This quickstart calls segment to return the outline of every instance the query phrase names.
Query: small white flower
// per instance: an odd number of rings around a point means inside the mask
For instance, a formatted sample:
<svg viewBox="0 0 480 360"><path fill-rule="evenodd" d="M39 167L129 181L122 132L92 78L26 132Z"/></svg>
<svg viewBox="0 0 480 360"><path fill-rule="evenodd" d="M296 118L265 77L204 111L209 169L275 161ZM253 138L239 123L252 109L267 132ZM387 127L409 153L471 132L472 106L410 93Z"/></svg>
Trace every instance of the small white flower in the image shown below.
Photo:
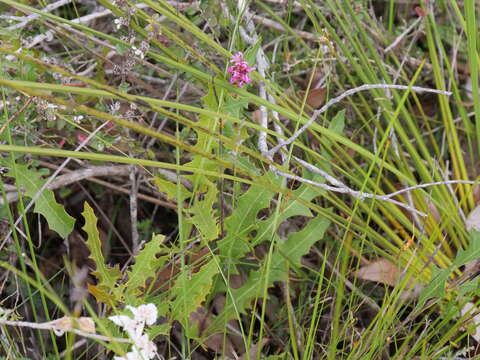
<svg viewBox="0 0 480 360"><path fill-rule="evenodd" d="M148 335L145 334L140 337L137 340L134 346L141 350L140 351L143 357L149 359L155 356L156 349L156 345L151 341L149 340Z"/></svg>
<svg viewBox="0 0 480 360"><path fill-rule="evenodd" d="M139 351L135 349L135 350L129 352L125 354L125 357L120 357L116 356L115 355L114 360L150 360L152 357L153 356L148 357L141 351Z"/></svg>
<svg viewBox="0 0 480 360"><path fill-rule="evenodd" d="M147 359L143 359L140 353L136 352L130 352L126 354L126 360L149 360Z"/></svg>
<svg viewBox="0 0 480 360"><path fill-rule="evenodd" d="M115 316L110 316L109 319L117 325L122 327L133 340L137 339L141 334L143 331L143 323L141 327L140 325L136 320L124 315L119 315Z"/></svg>
<svg viewBox="0 0 480 360"><path fill-rule="evenodd" d="M142 59L144 58L144 53L139 49L134 46L131 48L134 50L134 54Z"/></svg>
<svg viewBox="0 0 480 360"><path fill-rule="evenodd" d="M148 325L153 325L156 321L158 316L158 312L156 307L155 305L150 303L151 304L141 305L136 308L131 306L127 306L127 307L134 315L134 319L139 322L144 322Z"/></svg>
<svg viewBox="0 0 480 360"><path fill-rule="evenodd" d="M130 352L125 354L125 357L115 356L114 355L114 360L144 360L135 353Z"/></svg>
<svg viewBox="0 0 480 360"><path fill-rule="evenodd" d="M75 123L79 123L83 120L84 116L80 115L76 116L75 117L74 115L73 120Z"/></svg>
<svg viewBox="0 0 480 360"><path fill-rule="evenodd" d="M122 22L121 20L117 18L117 19L114 20L115 26L116 24L116 29L119 30L122 26Z"/></svg>
<svg viewBox="0 0 480 360"><path fill-rule="evenodd" d="M127 305L126 308L132 312L134 318L124 315L110 316L109 319L117 325L123 328L123 330L127 332L129 336L134 343L130 352L126 353L124 357L115 356L113 360L149 360L155 357L156 353L156 345L151 341L149 339L147 334L143 334L145 324L150 325L154 324L157 320L158 314L157 307L153 304L147 304L136 307Z"/></svg>
<svg viewBox="0 0 480 360"><path fill-rule="evenodd" d="M113 316L110 316L108 319L112 321L115 324L119 326L124 327L128 326L129 324L133 322L133 318L132 320L130 317L123 315L117 315Z"/></svg>
<svg viewBox="0 0 480 360"><path fill-rule="evenodd" d="M149 360L142 357L141 353L140 353L136 351L132 351L126 354L126 360Z"/></svg>
<svg viewBox="0 0 480 360"><path fill-rule="evenodd" d="M111 114L114 114L119 111L121 104L120 106L120 102L115 102L110 105L110 110Z"/></svg>
<svg viewBox="0 0 480 360"><path fill-rule="evenodd" d="M45 41L47 42L51 42L53 39L53 33L51 31L47 31L44 35L45 37Z"/></svg>

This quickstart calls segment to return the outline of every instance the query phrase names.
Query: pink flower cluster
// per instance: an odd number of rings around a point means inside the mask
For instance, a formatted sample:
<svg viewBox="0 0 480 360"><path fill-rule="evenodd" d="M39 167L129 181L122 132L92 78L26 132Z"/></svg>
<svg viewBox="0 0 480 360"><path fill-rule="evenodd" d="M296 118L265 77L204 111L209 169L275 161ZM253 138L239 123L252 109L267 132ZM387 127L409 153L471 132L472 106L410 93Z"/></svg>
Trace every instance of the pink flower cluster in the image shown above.
<svg viewBox="0 0 480 360"><path fill-rule="evenodd" d="M227 70L228 73L232 75L230 79L230 84L237 84L239 88L243 88L243 85L250 83L251 80L248 73L255 70L255 67L249 67L247 63L243 58L243 53L239 52L233 56L231 61L234 65L229 67Z"/></svg>

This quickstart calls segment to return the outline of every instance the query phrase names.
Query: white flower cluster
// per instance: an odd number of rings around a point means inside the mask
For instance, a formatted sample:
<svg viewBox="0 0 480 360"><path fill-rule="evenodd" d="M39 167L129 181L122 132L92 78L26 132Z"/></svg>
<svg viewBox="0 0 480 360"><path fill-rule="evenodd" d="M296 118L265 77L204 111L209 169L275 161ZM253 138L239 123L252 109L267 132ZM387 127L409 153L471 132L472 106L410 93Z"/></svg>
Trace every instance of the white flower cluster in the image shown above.
<svg viewBox="0 0 480 360"><path fill-rule="evenodd" d="M119 17L121 18L116 18L114 21L116 28L116 30L121 30L119 29L123 26L128 27L129 23L129 21L128 19L124 17Z"/></svg>
<svg viewBox="0 0 480 360"><path fill-rule="evenodd" d="M148 334L143 334L145 325L152 325L156 322L158 314L156 306L150 303L151 304L141 305L139 307L127 306L125 307L133 313L133 318L125 315L110 316L109 319L117 325L123 328L123 329L134 343L130 352L129 352L123 357L115 356L113 360L150 360L156 355L156 347L154 343L148 339Z"/></svg>
<svg viewBox="0 0 480 360"><path fill-rule="evenodd" d="M144 58L145 54L139 49L134 46L133 45L132 49L134 53L134 54L142 59Z"/></svg>

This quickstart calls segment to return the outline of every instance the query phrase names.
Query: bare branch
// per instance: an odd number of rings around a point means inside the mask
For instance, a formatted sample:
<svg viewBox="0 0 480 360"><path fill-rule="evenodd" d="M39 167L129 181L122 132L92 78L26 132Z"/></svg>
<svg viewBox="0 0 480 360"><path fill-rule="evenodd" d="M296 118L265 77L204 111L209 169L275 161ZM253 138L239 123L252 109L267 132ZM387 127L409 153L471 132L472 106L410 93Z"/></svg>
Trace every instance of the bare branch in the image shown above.
<svg viewBox="0 0 480 360"><path fill-rule="evenodd" d="M98 340L109 342L132 343L132 340L124 338L117 338L91 333L85 332L78 329L72 328L66 328L58 325L60 319L48 322L42 323L37 323L22 321L15 321L1 320L0 318L0 325L5 326L26 327L34 329L54 331L57 332L59 331L64 332L71 332L81 336L93 339Z"/></svg>
<svg viewBox="0 0 480 360"><path fill-rule="evenodd" d="M348 194L355 198L359 199L360 201L366 198L371 198L376 200L380 200L392 203L407 210L417 214L421 216L427 216L427 214L416 209L399 201L391 199L387 196L383 195L379 195L357 191L346 187L336 187L313 181L299 176L286 173L279 170L273 166L271 166L272 171L277 174L283 177L293 180L308 184L329 191L340 193Z"/></svg>
<svg viewBox="0 0 480 360"><path fill-rule="evenodd" d="M19 29L24 27L29 23L34 20L41 17L43 15L35 13L28 16L24 17L20 23L7 27L6 30L10 31ZM41 11L45 13L48 13L60 7L70 3L73 0L59 0L58 2L52 3L48 5L44 8Z"/></svg>
<svg viewBox="0 0 480 360"><path fill-rule="evenodd" d="M288 139L284 141L279 140L279 144L272 148L269 155L272 156L283 146L291 144L294 141L306 130L314 123L316 119L330 107L335 104L341 101L345 98L358 92L374 89L390 89L409 90L419 92L427 92L445 95L451 95L451 92L414 86L411 87L402 85L376 84L367 84L346 91L337 97L330 100L321 108L315 111L310 119Z"/></svg>
<svg viewBox="0 0 480 360"><path fill-rule="evenodd" d="M425 217L427 214L416 209L411 205L407 205L399 201L392 199L401 194L410 192L417 189L421 189L434 186L457 184L478 184L480 181L460 180L449 180L423 184L416 185L399 190L388 194L382 195L375 194L357 191L350 188L321 169L298 158L293 158L308 170L321 176L333 186L313 181L299 176L286 173L279 170L275 167L271 166L272 171L277 174L286 178L308 184L329 191L340 193L348 194L355 198L362 200L368 198L389 202L406 209L417 215Z"/></svg>

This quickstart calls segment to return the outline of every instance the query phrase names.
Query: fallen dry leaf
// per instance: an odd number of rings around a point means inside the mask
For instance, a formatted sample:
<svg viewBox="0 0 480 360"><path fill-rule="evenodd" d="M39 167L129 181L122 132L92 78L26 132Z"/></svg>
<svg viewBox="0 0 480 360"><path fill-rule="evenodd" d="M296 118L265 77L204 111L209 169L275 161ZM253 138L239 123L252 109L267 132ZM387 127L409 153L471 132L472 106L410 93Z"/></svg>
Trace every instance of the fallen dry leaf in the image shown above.
<svg viewBox="0 0 480 360"><path fill-rule="evenodd" d="M316 109L320 107L324 102L326 97L326 89L324 88L318 88L316 89L310 89L307 94L306 103L314 109Z"/></svg>
<svg viewBox="0 0 480 360"><path fill-rule="evenodd" d="M356 273L356 275L359 279L378 282L384 284L391 286L397 285L400 280L401 276L401 272L398 266L386 259L382 258L378 260L360 268Z"/></svg>
<svg viewBox="0 0 480 360"><path fill-rule="evenodd" d="M360 268L356 273L356 277L363 280L373 281L394 287L402 281L402 269L395 264L384 258L378 260ZM400 299L405 300L417 299L424 288L424 285L419 283L415 283L414 279L410 279L405 288L400 295Z"/></svg>

